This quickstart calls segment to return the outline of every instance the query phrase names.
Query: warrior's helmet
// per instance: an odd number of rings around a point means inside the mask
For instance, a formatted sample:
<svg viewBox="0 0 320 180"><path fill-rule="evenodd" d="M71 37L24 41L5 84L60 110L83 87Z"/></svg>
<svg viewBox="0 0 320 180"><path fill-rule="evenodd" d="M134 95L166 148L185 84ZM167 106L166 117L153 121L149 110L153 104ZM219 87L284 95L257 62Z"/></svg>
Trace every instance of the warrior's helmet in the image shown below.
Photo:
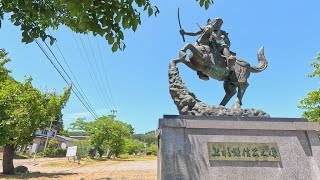
<svg viewBox="0 0 320 180"><path fill-rule="evenodd" d="M208 19L207 23L209 26L209 24L215 27L221 28L220 27L222 26L223 22L224 21L220 18L215 18L214 20Z"/></svg>

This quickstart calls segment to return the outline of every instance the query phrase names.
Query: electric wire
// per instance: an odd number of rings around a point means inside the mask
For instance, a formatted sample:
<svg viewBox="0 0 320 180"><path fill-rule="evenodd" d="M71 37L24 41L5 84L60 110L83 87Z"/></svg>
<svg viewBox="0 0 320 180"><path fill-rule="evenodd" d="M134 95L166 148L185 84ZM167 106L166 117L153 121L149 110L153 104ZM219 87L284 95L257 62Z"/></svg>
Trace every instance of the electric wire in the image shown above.
<svg viewBox="0 0 320 180"><path fill-rule="evenodd" d="M89 59L90 59L86 48L83 41L81 37L79 37L80 41L84 51L87 58L84 58L84 61L88 61L86 62L90 65L88 66L89 68L89 73L91 74L92 71L93 75L89 75L91 76L92 80L95 83L93 83L98 92L100 97L107 108L108 109L110 109L111 105L110 105L107 100L106 102L106 97L104 97L104 94L103 94L101 89L103 88L101 87L99 82L96 80L98 79L95 73L94 74L94 69L92 64ZM93 76L95 77L93 78L92 76Z"/></svg>
<svg viewBox="0 0 320 180"><path fill-rule="evenodd" d="M84 97L86 95L81 95L84 93L81 93L77 87L78 86L74 83L69 75L59 61L51 49L45 41L44 43L51 53L58 64L62 70L67 76L70 82L71 81L73 85L73 86L78 93L88 105L88 106L93 112L93 109L91 105Z"/></svg>
<svg viewBox="0 0 320 180"><path fill-rule="evenodd" d="M94 88L97 90L98 94L100 97L100 99L103 99L101 93L100 89L98 88L96 84L97 82L95 81L96 77L94 78L92 74L93 73L95 72L90 72L94 70L90 69L91 67L89 63L91 62L89 61L88 63L82 52L82 49L81 49L77 40L74 34L73 37L73 38L77 46L77 47L79 50L81 57L81 58L86 65L88 68L89 66L89 70L88 70L91 80L92 83ZM82 43L83 47L85 46ZM84 49L85 53L87 52ZM86 56L88 57L87 53ZM79 39L81 40L80 37Z"/></svg>
<svg viewBox="0 0 320 180"><path fill-rule="evenodd" d="M101 74L100 69L98 65L98 64L93 48L90 40L88 36L87 37L91 51L93 55L93 58L95 62L96 68L97 68L101 83L102 83L103 90L104 94L108 101L111 106L112 109L114 109L114 107L110 99L108 93L107 95L106 89L107 89L105 84L101 75L102 73Z"/></svg>
<svg viewBox="0 0 320 180"><path fill-rule="evenodd" d="M49 56L48 54L43 47L38 41L37 38L35 41L38 46L46 57L50 62L56 70L67 84L70 85L72 81L70 82L69 83L66 77L65 77L61 71L57 66L52 60ZM98 118L97 114L88 107L88 104L84 103L82 99L80 97L76 91L75 92L73 88L71 89L72 91L83 105L96 120Z"/></svg>
<svg viewBox="0 0 320 180"><path fill-rule="evenodd" d="M111 99L111 101L113 105L114 109L115 108L114 110L118 109L117 108L117 106L114 100L112 92L110 86L107 73L107 69L104 64L102 56L100 49L99 43L98 42L97 37L95 37L98 49L99 55L100 55L100 59L103 69L104 69L104 73L107 86Z"/></svg>
<svg viewBox="0 0 320 180"><path fill-rule="evenodd" d="M80 101L91 114L94 118L98 118L97 114L94 112L93 108L88 105L87 102L84 101L80 98L82 97L83 99L83 97L79 92L77 88L74 84L71 79L68 80L72 82L68 82L67 78L65 77L61 71L57 66L52 60L42 46L38 41L36 41L38 45L43 52L46 56L50 62L58 72L60 75L68 85L72 84L73 86L72 90L77 97ZM66 73L65 70L64 72ZM67 75L69 78L68 74Z"/></svg>
<svg viewBox="0 0 320 180"><path fill-rule="evenodd" d="M92 106L92 105L86 95L81 87L79 82L75 76L68 63L65 57L60 49L57 41L54 43L60 54L62 58L67 66L67 67L76 83L80 90L81 94L83 94L84 98L90 106L91 108ZM52 36L51 32L52 31L48 30L51 36ZM47 47L50 49L48 46Z"/></svg>
<svg viewBox="0 0 320 180"><path fill-rule="evenodd" d="M38 41L36 41L38 45L42 51L46 56L50 62L58 72L60 75L68 85L73 84L73 82L70 83L59 69L49 56L42 46ZM97 118L97 114L86 104L82 101L78 94L74 89L74 88L71 89L77 97L85 107L91 114L95 118ZM74 84L73 87L75 87Z"/></svg>

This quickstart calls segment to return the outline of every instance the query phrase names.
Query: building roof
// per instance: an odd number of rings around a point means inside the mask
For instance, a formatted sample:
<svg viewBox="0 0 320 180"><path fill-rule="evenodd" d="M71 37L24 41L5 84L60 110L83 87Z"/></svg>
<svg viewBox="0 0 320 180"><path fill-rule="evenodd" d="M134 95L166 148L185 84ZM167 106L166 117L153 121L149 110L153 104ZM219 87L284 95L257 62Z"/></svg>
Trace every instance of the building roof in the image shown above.
<svg viewBox="0 0 320 180"><path fill-rule="evenodd" d="M59 141L68 141L72 142L74 141L78 141L80 140L69 137L58 135L57 134L56 139Z"/></svg>
<svg viewBox="0 0 320 180"><path fill-rule="evenodd" d="M72 138L80 140L85 140L89 138L89 136L69 136Z"/></svg>
<svg viewBox="0 0 320 180"><path fill-rule="evenodd" d="M47 138L47 135L37 134L36 133L36 138ZM50 135L49 138L51 138Z"/></svg>

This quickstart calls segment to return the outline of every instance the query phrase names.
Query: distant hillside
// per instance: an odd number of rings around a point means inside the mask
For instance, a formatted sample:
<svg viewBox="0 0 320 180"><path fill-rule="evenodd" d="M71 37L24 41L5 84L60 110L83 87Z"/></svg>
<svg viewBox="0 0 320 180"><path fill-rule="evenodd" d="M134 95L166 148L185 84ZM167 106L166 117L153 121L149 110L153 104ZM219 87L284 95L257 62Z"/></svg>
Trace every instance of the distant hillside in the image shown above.
<svg viewBox="0 0 320 180"><path fill-rule="evenodd" d="M149 147L152 144L157 144L157 138L155 134L155 131L150 131L148 132L147 132L143 134L134 134L132 138L139 141L147 143Z"/></svg>
<svg viewBox="0 0 320 180"><path fill-rule="evenodd" d="M86 132L82 131L72 131L68 132L69 136L87 136Z"/></svg>

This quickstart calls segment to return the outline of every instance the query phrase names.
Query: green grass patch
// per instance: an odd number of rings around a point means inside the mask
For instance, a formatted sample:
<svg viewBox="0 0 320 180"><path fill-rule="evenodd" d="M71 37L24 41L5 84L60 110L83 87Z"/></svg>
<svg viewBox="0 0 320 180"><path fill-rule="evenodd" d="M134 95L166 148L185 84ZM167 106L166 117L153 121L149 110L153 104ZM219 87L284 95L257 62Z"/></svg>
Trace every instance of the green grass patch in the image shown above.
<svg viewBox="0 0 320 180"><path fill-rule="evenodd" d="M67 160L59 160L51 162L48 162L40 165L43 167L72 167L89 166L94 166L100 164L115 164L120 163L115 161L103 159L101 160L97 159L93 159L83 158L85 159L81 159L81 161L76 160L74 161L73 159Z"/></svg>
<svg viewBox="0 0 320 180"><path fill-rule="evenodd" d="M29 159L34 157L32 156L31 156L24 154L18 154L20 155L15 154L13 158L14 159ZM3 153L0 153L0 160L3 160ZM37 155L36 157L38 157Z"/></svg>
<svg viewBox="0 0 320 180"><path fill-rule="evenodd" d="M45 167L74 167L87 166L106 165L116 164L127 161L134 161L149 160L153 160L157 159L157 156L149 155L148 156L144 155L139 155L141 156L136 155L132 155L124 154L125 155L120 155L120 158L118 159L108 159L104 158L100 159L95 159L85 158L81 159L80 163L78 163L78 160L73 161L75 160L72 159L68 160L66 159L53 161L51 162L47 162L40 165L40 166Z"/></svg>
<svg viewBox="0 0 320 180"><path fill-rule="evenodd" d="M138 160L156 160L157 158L157 156L151 155L133 155L123 154L121 155L120 156L120 160L129 160L133 161Z"/></svg>

